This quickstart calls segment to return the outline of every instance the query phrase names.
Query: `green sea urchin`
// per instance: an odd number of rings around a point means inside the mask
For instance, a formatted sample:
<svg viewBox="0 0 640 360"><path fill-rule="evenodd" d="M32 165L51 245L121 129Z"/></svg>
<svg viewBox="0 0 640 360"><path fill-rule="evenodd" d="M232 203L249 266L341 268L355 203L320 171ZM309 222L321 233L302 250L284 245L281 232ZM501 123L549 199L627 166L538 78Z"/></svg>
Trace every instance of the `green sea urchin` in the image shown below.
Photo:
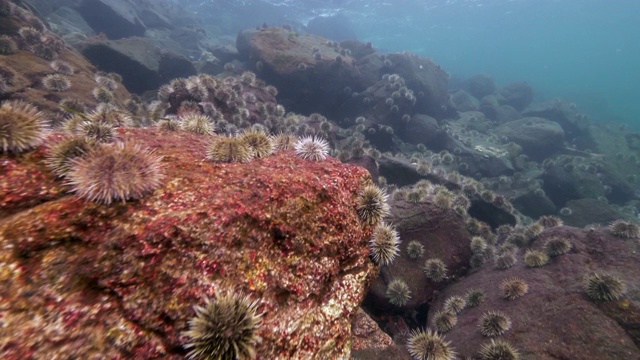
<svg viewBox="0 0 640 360"><path fill-rule="evenodd" d="M481 334L485 336L490 337L500 336L511 328L511 321L509 317L500 311L488 311L481 316L478 325L480 329Z"/></svg>
<svg viewBox="0 0 640 360"><path fill-rule="evenodd" d="M412 259L416 259L420 257L424 254L425 249L423 245L417 241L413 241L409 242L406 249L407 255Z"/></svg>
<svg viewBox="0 0 640 360"><path fill-rule="evenodd" d="M460 296L451 296L445 301L444 306L445 311L449 311L454 313L457 314L461 312L467 305L466 299Z"/></svg>
<svg viewBox="0 0 640 360"><path fill-rule="evenodd" d="M548 256L552 257L564 254L571 250L572 246L571 242L564 238L559 237L555 237L546 241L544 245L544 249Z"/></svg>
<svg viewBox="0 0 640 360"><path fill-rule="evenodd" d="M207 159L216 162L236 162L245 163L250 161L253 157L253 153L247 144L237 137L220 136L214 138L208 147L207 152Z"/></svg>
<svg viewBox="0 0 640 360"><path fill-rule="evenodd" d="M197 113L191 112L187 112L179 117L179 121L182 123L182 128L183 130L203 135L208 135L212 134L214 130L212 120L209 116Z"/></svg>
<svg viewBox="0 0 640 360"><path fill-rule="evenodd" d="M370 225L374 225L381 221L386 216L387 216L390 210L386 200L388 196L385 191L374 185L367 185L359 192L357 200L357 211L360 218L363 222Z"/></svg>
<svg viewBox="0 0 640 360"><path fill-rule="evenodd" d="M507 269L511 267L517 262L517 258L513 252L504 252L503 254L499 255L495 258L495 268L498 269L503 270Z"/></svg>
<svg viewBox="0 0 640 360"><path fill-rule="evenodd" d="M262 158L271 155L275 149L271 139L264 131L251 129L245 131L240 134L239 138L248 145L251 149L255 158Z"/></svg>
<svg viewBox="0 0 640 360"><path fill-rule="evenodd" d="M520 358L518 352L512 345L505 341L499 339L495 340L492 339L490 343L483 344L479 353L480 359L483 360L517 360Z"/></svg>
<svg viewBox="0 0 640 360"><path fill-rule="evenodd" d="M62 177L66 176L71 169L73 159L80 157L87 153L95 146L95 142L86 137L70 137L62 140L51 147L49 156L47 158L47 165L57 176Z"/></svg>
<svg viewBox="0 0 640 360"><path fill-rule="evenodd" d="M589 275L585 279L585 283L584 288L589 298L598 302L610 301L619 299L626 292L626 287L621 279L610 274L604 273L594 273Z"/></svg>
<svg viewBox="0 0 640 360"><path fill-rule="evenodd" d="M444 340L442 336L436 332L429 330L413 330L410 335L407 341L407 349L414 360L452 360L456 358L456 353L451 347L449 342Z"/></svg>
<svg viewBox="0 0 640 360"><path fill-rule="evenodd" d="M528 292L528 284L523 280L517 277L512 277L504 280L500 285L500 289L502 293L502 297L507 300L514 300L524 295Z"/></svg>
<svg viewBox="0 0 640 360"><path fill-rule="evenodd" d="M58 92L62 92L71 89L71 82L68 78L63 75L59 74L51 74L46 76L42 79L42 83L45 89L49 91Z"/></svg>
<svg viewBox="0 0 640 360"><path fill-rule="evenodd" d="M189 330L183 334L191 339L184 347L190 352L186 355L188 359L207 359L230 360L234 359L243 360L252 359L256 357L255 347L260 339L258 332L261 326L261 318L262 314L258 314L258 301L252 301L246 296L229 291L213 299L205 299L204 307L194 306L196 315L189 322Z"/></svg>
<svg viewBox="0 0 640 360"><path fill-rule="evenodd" d="M370 242L370 250L373 260L378 264L383 265L387 265L393 262L399 251L398 247L400 242L398 234L394 228L382 222L377 225L374 230Z"/></svg>
<svg viewBox="0 0 640 360"><path fill-rule="evenodd" d="M447 268L445 264L441 259L435 258L431 258L426 261L423 270L427 278L435 282L441 282L447 278Z"/></svg>
<svg viewBox="0 0 640 360"><path fill-rule="evenodd" d="M77 194L83 198L101 203L108 204L116 200L138 199L159 187L163 176L159 157L135 144L131 143L119 143L112 145L103 145L95 148L82 157L72 160L72 165L68 175L68 183Z"/></svg>
<svg viewBox="0 0 640 360"><path fill-rule="evenodd" d="M455 313L448 311L439 311L434 314L433 319L433 323L435 328L440 332L444 333L450 331L457 323L457 317Z"/></svg>
<svg viewBox="0 0 640 360"><path fill-rule="evenodd" d="M475 236L471 239L470 246L472 253L477 254L482 254L486 250L488 245L486 240L483 238L479 236Z"/></svg>
<svg viewBox="0 0 640 360"><path fill-rule="evenodd" d="M633 239L640 238L640 227L636 224L632 222L624 220L615 220L609 225L609 229L613 235L618 237L623 238Z"/></svg>
<svg viewBox="0 0 640 360"><path fill-rule="evenodd" d="M43 118L43 113L39 111L36 107L28 103L19 100L3 102L0 106L0 151L5 152L20 153L37 146L42 142L45 132L45 122Z"/></svg>
<svg viewBox="0 0 640 360"><path fill-rule="evenodd" d="M483 291L478 289L470 289L465 296L468 308L469 307L475 307L479 305L484 302L485 298L485 295Z"/></svg>
<svg viewBox="0 0 640 360"><path fill-rule="evenodd" d="M524 263L529 267L541 267L547 264L549 260L549 256L544 252L537 250L530 249L525 252L524 257Z"/></svg>
<svg viewBox="0 0 640 360"><path fill-rule="evenodd" d="M394 279L388 284L386 292L386 296L390 303L394 305L399 307L403 306L407 304L411 297L411 292L406 282L401 279Z"/></svg>

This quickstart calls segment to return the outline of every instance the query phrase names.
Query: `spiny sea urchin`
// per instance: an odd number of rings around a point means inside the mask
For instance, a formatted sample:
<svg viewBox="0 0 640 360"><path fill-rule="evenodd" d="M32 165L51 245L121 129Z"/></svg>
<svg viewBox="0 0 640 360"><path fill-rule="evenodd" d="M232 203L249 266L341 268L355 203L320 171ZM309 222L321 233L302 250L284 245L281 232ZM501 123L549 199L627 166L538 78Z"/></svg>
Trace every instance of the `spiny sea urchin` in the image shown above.
<svg viewBox="0 0 640 360"><path fill-rule="evenodd" d="M563 225L563 221L559 217L551 215L545 215L547 216L542 216L538 219L537 223L546 228L558 227Z"/></svg>
<svg viewBox="0 0 640 360"><path fill-rule="evenodd" d="M198 134L204 134L208 135L214 132L212 120L209 116L198 113L192 112L187 112L178 117L180 122L181 120L183 130L191 132Z"/></svg>
<svg viewBox="0 0 640 360"><path fill-rule="evenodd" d="M113 92L103 87L100 86L96 87L92 90L92 95L97 102L101 103L105 103L110 104L114 102L115 98L115 96Z"/></svg>
<svg viewBox="0 0 640 360"><path fill-rule="evenodd" d="M509 343L501 339L495 340L492 339L490 343L486 343L482 345L479 355L481 360L517 360L520 358L517 350Z"/></svg>
<svg viewBox="0 0 640 360"><path fill-rule="evenodd" d="M0 55L9 55L14 54L17 50L18 48L16 42L10 37L6 35L0 35Z"/></svg>
<svg viewBox="0 0 640 360"><path fill-rule="evenodd" d="M0 151L5 152L20 153L39 145L43 140L45 132L45 122L43 118L43 113L39 111L36 107L28 103L19 100L3 102L0 106Z"/></svg>
<svg viewBox="0 0 640 360"><path fill-rule="evenodd" d="M208 147L207 152L207 159L216 162L236 162L245 163L250 161L254 157L250 147L238 137L220 136L214 138Z"/></svg>
<svg viewBox="0 0 640 360"><path fill-rule="evenodd" d="M414 360L452 360L456 358L456 353L451 347L449 342L444 340L444 338L439 334L429 329L425 330L418 329L411 332L407 342L407 349Z"/></svg>
<svg viewBox="0 0 640 360"><path fill-rule="evenodd" d="M245 131L240 134L239 138L248 145L251 149L255 158L262 158L271 155L274 151L274 145L270 137L264 132L260 130L254 129L250 129Z"/></svg>
<svg viewBox="0 0 640 360"><path fill-rule="evenodd" d="M499 255L495 258L495 268L498 269L503 270L507 269L511 267L517 262L517 258L513 252L504 252L503 254Z"/></svg>
<svg viewBox="0 0 640 360"><path fill-rule="evenodd" d="M390 303L396 306L400 307L405 305L410 300L411 296L411 292L409 289L409 287L404 280L400 279L394 279L388 284L386 292L386 296Z"/></svg>
<svg viewBox="0 0 640 360"><path fill-rule="evenodd" d="M272 142L274 145L274 149L277 151L285 150L294 149L295 145L298 140L297 136L293 134L287 133L280 133L272 137Z"/></svg>
<svg viewBox="0 0 640 360"><path fill-rule="evenodd" d="M469 307L475 307L481 304L485 299L485 295L483 291L478 289L470 289L465 296L468 308Z"/></svg>
<svg viewBox="0 0 640 360"><path fill-rule="evenodd" d="M512 277L504 280L500 285L500 289L502 293L502 297L507 300L514 300L524 295L528 292L528 285L523 279L516 277Z"/></svg>
<svg viewBox="0 0 640 360"><path fill-rule="evenodd" d="M329 153L329 144L326 140L319 137L311 136L306 136L301 138L295 143L294 148L295 151L298 156L304 159L315 161L321 161L326 159Z"/></svg>
<svg viewBox="0 0 640 360"><path fill-rule="evenodd" d="M433 317L433 323L435 328L440 332L444 333L450 331L457 323L457 317L455 313L448 311L444 311L442 310L435 313Z"/></svg>
<svg viewBox="0 0 640 360"><path fill-rule="evenodd" d="M413 241L409 242L406 249L407 255L412 259L416 259L420 257L424 254L425 249L423 245L417 241Z"/></svg>
<svg viewBox="0 0 640 360"><path fill-rule="evenodd" d="M163 175L160 163L161 158L155 155L150 151L132 143L119 143L111 145L103 145L95 148L82 157L72 160L72 165L68 175L68 183L77 194L83 198L105 204L109 204L115 200L139 199L145 194L154 190L160 186Z"/></svg>
<svg viewBox="0 0 640 360"><path fill-rule="evenodd" d="M548 256L552 257L564 254L571 250L572 245L571 242L564 238L560 237L553 237L545 242L544 247L545 251Z"/></svg>
<svg viewBox="0 0 640 360"><path fill-rule="evenodd" d="M63 75L59 74L51 74L46 76L42 79L42 83L45 89L49 91L62 92L71 89L71 82L68 78Z"/></svg>
<svg viewBox="0 0 640 360"><path fill-rule="evenodd" d="M483 238L479 236L475 236L471 239L470 246L472 253L477 254L483 254L486 249L488 245L486 240Z"/></svg>
<svg viewBox="0 0 640 360"><path fill-rule="evenodd" d="M213 299L205 299L205 306L193 306L196 314L189 322L189 330L184 333L191 341L183 346L190 352L186 355L188 359L233 359L244 360L256 358L256 346L260 340L258 332L261 326L261 320L262 314L258 314L258 302L251 300L244 295L229 291Z"/></svg>
<svg viewBox="0 0 640 360"><path fill-rule="evenodd" d="M423 270L427 278L435 282L440 282L446 279L447 268L445 264L441 259L437 258L431 258L426 261Z"/></svg>
<svg viewBox="0 0 640 360"><path fill-rule="evenodd" d="M525 252L524 257L524 263L529 267L541 267L547 264L549 260L549 256L544 252L542 251L529 249Z"/></svg>
<svg viewBox="0 0 640 360"><path fill-rule="evenodd" d="M619 278L610 274L604 273L592 273L585 278L585 283L584 287L587 295L591 299L598 302L605 301L610 301L619 299L626 292L626 287L622 280Z"/></svg>
<svg viewBox="0 0 640 360"><path fill-rule="evenodd" d="M636 224L632 222L620 219L614 221L609 225L609 229L613 235L622 238L634 238L632 239L640 238L640 227Z"/></svg>
<svg viewBox="0 0 640 360"><path fill-rule="evenodd" d="M386 216L387 216L390 210L387 201L388 196L385 191L374 185L367 185L358 193L357 204L357 211L360 218L363 222L370 225L374 225L381 221Z"/></svg>
<svg viewBox="0 0 640 360"><path fill-rule="evenodd" d="M51 146L49 154L47 158L47 165L57 176L62 177L67 175L71 168L73 159L82 156L90 151L95 146L95 142L89 138L80 136L67 138Z"/></svg>
<svg viewBox="0 0 640 360"><path fill-rule="evenodd" d="M461 312L467 305L466 299L460 296L455 296L455 295L450 297L445 301L444 306L445 311L449 311L454 313L457 314Z"/></svg>
<svg viewBox="0 0 640 360"><path fill-rule="evenodd" d="M511 321L509 317L500 311L488 311L483 314L480 318L478 326L479 326L481 334L488 337L500 336L511 328Z"/></svg>
<svg viewBox="0 0 640 360"><path fill-rule="evenodd" d="M74 73L74 68L68 62L61 60L55 60L50 63L50 67L57 73L64 75L73 75Z"/></svg>
<svg viewBox="0 0 640 360"><path fill-rule="evenodd" d="M383 265L387 265L393 262L399 251L398 249L400 241L397 231L389 225L381 222L374 229L370 243L370 250L373 260L378 264Z"/></svg>

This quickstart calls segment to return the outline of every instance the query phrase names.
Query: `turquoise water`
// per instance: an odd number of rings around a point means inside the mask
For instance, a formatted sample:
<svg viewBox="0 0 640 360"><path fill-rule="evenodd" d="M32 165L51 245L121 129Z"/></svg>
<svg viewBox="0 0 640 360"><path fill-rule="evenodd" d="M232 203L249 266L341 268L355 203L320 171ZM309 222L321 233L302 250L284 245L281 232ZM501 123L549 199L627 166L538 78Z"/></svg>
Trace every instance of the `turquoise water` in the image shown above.
<svg viewBox="0 0 640 360"><path fill-rule="evenodd" d="M370 41L379 50L393 52L409 51L432 58L450 73L454 79L463 79L478 74L489 75L502 85L512 81L525 80L535 88L538 101L558 97L562 97L576 103L580 111L588 114L592 120L607 122L624 122L640 130L640 102L637 97L640 90L640 0L252 0L217 0L194 3L204 17L226 14L210 21L218 25L225 20L230 26L229 35L234 35L243 28L263 24L306 23L315 16L341 13L348 17L361 41Z"/></svg>
<svg viewBox="0 0 640 360"><path fill-rule="evenodd" d="M480 73L492 76L500 85L515 80L525 80L535 87L538 100L563 96L575 102L580 109L599 121L622 121L635 128L640 128L640 102L638 96L640 81L640 1L622 0L607 1L603 0L522 0L518 1L433 1L425 2L389 1L389 5L379 5L369 13L353 13L354 23L362 40L373 42L376 47L392 51L410 51L432 58L455 77L467 77Z"/></svg>

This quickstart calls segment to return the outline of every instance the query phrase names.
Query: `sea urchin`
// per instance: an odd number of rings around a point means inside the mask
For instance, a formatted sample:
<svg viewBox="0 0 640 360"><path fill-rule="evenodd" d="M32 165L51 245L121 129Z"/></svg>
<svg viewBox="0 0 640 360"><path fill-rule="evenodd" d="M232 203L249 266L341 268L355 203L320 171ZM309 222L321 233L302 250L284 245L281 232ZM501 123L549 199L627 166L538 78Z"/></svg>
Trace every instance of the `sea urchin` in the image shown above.
<svg viewBox="0 0 640 360"><path fill-rule="evenodd" d="M329 153L329 143L325 140L319 137L309 136L300 138L295 144L294 149L298 156L304 159L315 161L321 161L326 159Z"/></svg>
<svg viewBox="0 0 640 360"><path fill-rule="evenodd" d="M370 243L370 250L373 260L380 265L387 265L393 262L399 251L399 246L400 240L397 231L392 227L384 223L380 223L375 227Z"/></svg>
<svg viewBox="0 0 640 360"><path fill-rule="evenodd" d="M18 153L28 150L38 145L42 142L44 135L45 123L43 119L43 114L37 108L30 104L22 101L17 100L5 102L0 105L0 151Z"/></svg>
<svg viewBox="0 0 640 360"><path fill-rule="evenodd" d="M185 349L190 349L187 355L187 359L238 359L243 360L255 358L256 354L255 346L259 342L260 338L257 333L261 325L261 315L257 311L258 303L241 294L228 291L214 299L206 299L204 307L194 306L196 315L189 322L189 330L183 334L190 338L190 342L185 345Z"/></svg>
<svg viewBox="0 0 640 360"><path fill-rule="evenodd" d="M387 203L387 198L388 196L385 191L374 185L367 185L362 189L358 195L357 204L357 211L362 221L367 224L374 225L383 219L389 212L389 206Z"/></svg>
<svg viewBox="0 0 640 360"><path fill-rule="evenodd" d="M586 277L584 286L588 297L595 301L610 301L619 299L625 292L626 287L622 280L610 274L604 273L594 273Z"/></svg>
<svg viewBox="0 0 640 360"><path fill-rule="evenodd" d="M413 330L410 335L407 342L407 348L409 352L414 360L452 360L456 358L456 353L451 347L449 342L444 340L442 336L436 332L429 330Z"/></svg>
<svg viewBox="0 0 640 360"><path fill-rule="evenodd" d="M163 175L160 163L161 158L133 143L119 143L112 145L103 145L95 148L82 157L72 160L71 169L68 174L69 184L76 193L83 198L101 203L109 204L115 200L139 199L146 193L154 190L160 186Z"/></svg>

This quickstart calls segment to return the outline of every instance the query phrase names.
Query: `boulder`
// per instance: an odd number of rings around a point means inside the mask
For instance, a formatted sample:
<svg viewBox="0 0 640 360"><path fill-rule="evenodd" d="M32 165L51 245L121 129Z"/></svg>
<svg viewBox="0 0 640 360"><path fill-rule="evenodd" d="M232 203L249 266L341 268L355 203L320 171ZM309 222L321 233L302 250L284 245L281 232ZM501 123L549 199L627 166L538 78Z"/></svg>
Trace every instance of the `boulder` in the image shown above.
<svg viewBox="0 0 640 360"><path fill-rule="evenodd" d="M546 230L532 242L531 249L543 250L544 244L550 238L557 237L567 240L572 244L571 252L551 258L546 266L531 268L524 265L523 250L517 250L518 263L506 270L498 270L490 263L456 283L445 288L432 303L429 311L428 322L419 325L432 327L434 314L443 308L445 302L452 296L465 296L472 288L484 292L485 300L477 306L464 308L457 316L457 324L444 336L461 358L475 358L483 345L491 343L492 338L485 337L480 333L479 318L490 311L500 311L511 319L511 328L494 339L507 341L518 351L521 359L551 360L556 359L640 359L640 337L636 327L640 320L640 295L634 290L639 285L637 274L640 269L636 254L640 251L640 243L636 240L616 238L606 229L584 230L564 226ZM612 301L592 301L585 292L585 278L594 273L610 273L626 284L627 293ZM504 300L500 288L502 281L516 276L528 284L528 292L515 300Z"/></svg>
<svg viewBox="0 0 640 360"><path fill-rule="evenodd" d="M110 39L119 39L136 36L143 36L146 29L146 27L140 18L137 13L135 4L129 0L82 0L77 7L77 11L82 15L84 20L91 26L95 33L103 33Z"/></svg>
<svg viewBox="0 0 640 360"><path fill-rule="evenodd" d="M122 141L134 141L161 156L165 177L162 187L138 200L104 205L86 201L75 196L45 167L46 145L20 156L0 155L1 178L0 183L0 247L13 251L1 251L0 294L0 316L3 320L0 357L7 359L46 358L99 358L183 359L187 352L189 320L195 316L194 306L228 291L241 292L256 302L261 316L256 349L261 358L349 358L351 343L351 324L368 285L378 272L369 257L369 240L373 226L364 226L356 211L356 199L363 182L370 181L365 170L331 159L321 162L304 161L290 150L248 163L221 164L204 161L209 137L180 131L170 132L154 128L140 129L120 128L118 134ZM58 141L61 135L51 134L44 142Z"/></svg>
<svg viewBox="0 0 640 360"><path fill-rule="evenodd" d="M153 45L149 39L133 37L119 40L108 40L92 39L81 43L76 46L81 52L85 56L102 71L119 73L122 77L124 85L132 92L139 93L157 88L161 85L177 77L186 77L197 74L194 65L185 57L170 51L164 51Z"/></svg>
<svg viewBox="0 0 640 360"><path fill-rule="evenodd" d="M564 148L564 131L560 125L552 121L536 117L528 117L506 123L495 128L495 134L519 145L523 148L523 153L535 160L541 160L554 154Z"/></svg>
<svg viewBox="0 0 640 360"><path fill-rule="evenodd" d="M534 95L533 89L528 83L524 82L514 82L503 87L500 91L500 103L503 105L508 105L519 111L521 111L527 107L533 101Z"/></svg>
<svg viewBox="0 0 640 360"><path fill-rule="evenodd" d="M497 87L493 79L488 76L484 75L476 75L467 80L464 84L465 89L472 95L477 99L481 99L485 96L495 94L497 91Z"/></svg>
<svg viewBox="0 0 640 360"><path fill-rule="evenodd" d="M411 117L409 122L402 126L398 134L403 141L416 145L421 143L425 145L429 148L437 148L442 146L438 144L438 138L441 138L442 134L439 126L437 120L427 115L421 114L416 114Z"/></svg>
<svg viewBox="0 0 640 360"><path fill-rule="evenodd" d="M452 101L458 111L462 112L471 111L475 111L479 109L480 104L479 100L474 97L467 92L463 90L459 90L452 94Z"/></svg>

